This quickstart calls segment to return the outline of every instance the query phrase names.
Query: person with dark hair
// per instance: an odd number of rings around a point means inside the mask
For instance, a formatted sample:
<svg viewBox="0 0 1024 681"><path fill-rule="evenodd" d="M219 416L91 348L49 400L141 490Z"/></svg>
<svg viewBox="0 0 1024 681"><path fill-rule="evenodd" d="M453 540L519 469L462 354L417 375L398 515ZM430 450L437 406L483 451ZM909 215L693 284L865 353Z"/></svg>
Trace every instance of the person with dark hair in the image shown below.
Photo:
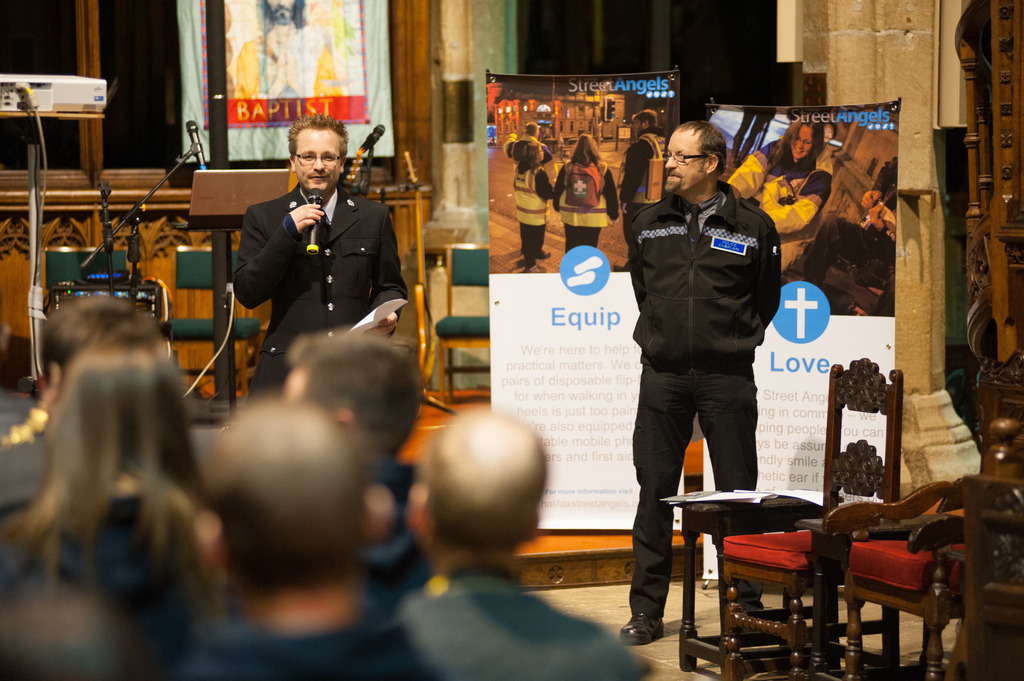
<svg viewBox="0 0 1024 681"><path fill-rule="evenodd" d="M631 135L632 143L625 152L620 174L619 199L622 205L623 227L624 238L629 239L633 215L645 206L658 202L662 197L661 189L664 173L662 161L665 144L664 130L659 126L656 112L647 108L634 114L631 121ZM657 162L658 177L652 178L653 169L652 160ZM655 192L652 179L659 189Z"/></svg>
<svg viewBox="0 0 1024 681"><path fill-rule="evenodd" d="M68 300L49 315L43 326L41 343L42 369L39 384L39 402L26 398L19 398L11 410L2 410L0 440L0 519L22 508L34 498L42 479L45 461L44 437L49 415L61 392L65 374L73 359L86 350L96 347L127 350L145 348L165 356L169 354L168 343L154 319L139 313L126 299L106 296L92 296ZM3 417L11 417L9 424Z"/></svg>
<svg viewBox="0 0 1024 681"><path fill-rule="evenodd" d="M436 679L437 675L416 655L402 629L387 619L372 616L363 608L363 568L358 556L368 527L382 522L367 495L365 460L357 445L328 413L314 405L273 400L251 405L232 425L218 435L205 470L207 508L196 521L196 533L202 554L211 566L225 574L239 601L241 616L210 630L171 675L175 681L281 681L296 680L397 681Z"/></svg>
<svg viewBox="0 0 1024 681"><path fill-rule="evenodd" d="M894 295L898 158L894 157L881 168L872 188L862 194L860 207L864 211L858 220L831 213L822 220L814 237L792 266L782 275L785 281L803 279L821 288L829 300L832 314L893 316L895 312ZM842 271L848 276L829 281L829 271L833 268Z"/></svg>
<svg viewBox="0 0 1024 681"><path fill-rule="evenodd" d="M706 121L692 121L675 128L666 150L666 198L636 215L629 244L629 266L640 315L633 336L641 351L642 369L633 442L633 459L640 491L633 529L634 570L629 598L632 619L620 630L620 640L629 645L647 644L663 635L663 615L671 577L673 509L661 500L678 493L686 447L690 441L696 416L707 443L717 490L755 489L757 480L757 396L753 368L755 349L761 344L780 302L780 241L772 220L763 210L738 199L733 189L720 179L727 158L723 133ZM755 607L760 598L759 585L741 585L741 601Z"/></svg>
<svg viewBox="0 0 1024 681"><path fill-rule="evenodd" d="M362 549L362 557L368 567L367 604L383 615L391 614L405 595L422 587L429 577L429 566L406 523L404 516L415 468L399 461L399 451L412 431L420 412L421 396L419 373L415 359L406 349L378 337L345 335L339 337L305 336L296 341L296 351L290 355L293 368L285 384L284 397L292 401L303 400L326 409L352 438L361 443L361 449L369 454L372 480L390 495L390 525L386 534Z"/></svg>
<svg viewBox="0 0 1024 681"><path fill-rule="evenodd" d="M286 356L294 339L302 333L322 331L329 335L336 328L354 325L384 302L407 298L407 289L402 277L396 237L386 205L350 195L338 185L349 142L344 124L325 114L310 114L294 121L288 135L291 168L298 178L298 187L281 197L249 207L244 216L234 280L234 292L239 302L251 309L270 299L271 317L250 388L251 393L281 388L288 372ZM368 333L391 334L397 325L398 312L392 312ZM313 192L319 192L321 204L309 202ZM316 234L319 244L310 244L311 233Z"/></svg>
<svg viewBox="0 0 1024 681"><path fill-rule="evenodd" d="M591 681L625 681L642 678L641 664L598 625L563 614L522 589L512 578L516 548L535 535L546 476L546 461L542 445L527 427L499 416L481 412L459 415L432 441L420 462L417 481L410 498L409 519L430 557L436 574L422 592L407 598L399 615L415 646L427 660L455 678L476 681L587 679Z"/></svg>
<svg viewBox="0 0 1024 681"><path fill-rule="evenodd" d="M45 475L36 497L27 508L9 519L0 530L4 547L0 553L0 586L5 591L36 585L79 584L99 591L131 613L163 664L171 664L183 654L194 634L196 621L217 607L211 583L199 564L193 542L193 525L199 502L201 484L188 429L188 421L178 367L152 346L131 349L94 347L79 354L67 370L47 431Z"/></svg>
<svg viewBox="0 0 1024 681"><path fill-rule="evenodd" d="M826 146L823 123L806 123L798 120L791 124L782 137L749 155L728 181L739 198L752 198L771 217L781 235L796 233L808 224L826 203L831 192L832 174L817 164Z"/></svg>
<svg viewBox="0 0 1024 681"><path fill-rule="evenodd" d="M547 217L547 203L553 196L553 190L546 172L541 163L543 150L539 143L529 142L523 148L513 176L513 182L517 213L520 226L521 248L523 259L524 272L533 273L541 271L536 261L547 258L551 255L543 249L545 237Z"/></svg>
<svg viewBox="0 0 1024 681"><path fill-rule="evenodd" d="M592 136L584 133L580 135L570 160L561 168L555 181L553 203L554 209L559 212L565 229L565 252L579 245L598 246L601 229L619 218L619 209L613 175L607 163L601 160L597 144Z"/></svg>

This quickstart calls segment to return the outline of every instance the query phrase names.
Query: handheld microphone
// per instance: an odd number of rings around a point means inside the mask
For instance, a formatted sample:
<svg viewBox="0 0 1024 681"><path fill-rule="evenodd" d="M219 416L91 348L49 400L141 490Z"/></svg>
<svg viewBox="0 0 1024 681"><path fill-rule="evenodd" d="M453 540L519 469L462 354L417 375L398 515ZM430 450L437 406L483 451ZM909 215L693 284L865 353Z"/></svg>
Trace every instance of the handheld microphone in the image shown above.
<svg viewBox="0 0 1024 681"><path fill-rule="evenodd" d="M385 125L378 124L368 136L361 146L360 149L365 152L369 152L385 132Z"/></svg>
<svg viewBox="0 0 1024 681"><path fill-rule="evenodd" d="M186 124L186 130L191 141L192 149L196 156L201 170L206 170L206 163L201 143L198 132L198 127L195 121L189 120Z"/></svg>
<svg viewBox="0 0 1024 681"><path fill-rule="evenodd" d="M314 255L319 252L318 239L318 227L319 221L311 226L309 243L306 248L307 254ZM318 189L312 189L309 193L307 203L322 206L322 192Z"/></svg>

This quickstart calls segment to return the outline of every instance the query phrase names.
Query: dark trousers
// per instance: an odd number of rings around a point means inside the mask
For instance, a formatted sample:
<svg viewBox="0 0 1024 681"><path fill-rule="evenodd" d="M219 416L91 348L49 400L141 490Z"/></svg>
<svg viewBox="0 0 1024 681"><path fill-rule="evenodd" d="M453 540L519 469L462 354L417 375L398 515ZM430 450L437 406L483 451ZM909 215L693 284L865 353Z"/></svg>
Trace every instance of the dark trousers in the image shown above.
<svg viewBox="0 0 1024 681"><path fill-rule="evenodd" d="M531 225L520 222L521 250L523 256L525 269L528 269L533 266L543 253L543 246L545 238L545 233L546 225Z"/></svg>
<svg viewBox="0 0 1024 681"><path fill-rule="evenodd" d="M595 227L588 227L569 225L564 225L565 233L565 251L567 252L576 246L585 245L591 246L597 249L601 228Z"/></svg>
<svg viewBox="0 0 1024 681"><path fill-rule="evenodd" d="M690 441L695 414L705 435L717 490L754 489L757 481L756 433L757 417L756 389L751 365L728 372L693 371L683 374L659 372L645 364L642 371L633 441L633 457L640 493L633 529L634 569L629 599L632 612L662 617L669 587L672 563L673 508L660 499L678 494L686 447ZM750 603L759 600L759 585L742 585L740 599Z"/></svg>

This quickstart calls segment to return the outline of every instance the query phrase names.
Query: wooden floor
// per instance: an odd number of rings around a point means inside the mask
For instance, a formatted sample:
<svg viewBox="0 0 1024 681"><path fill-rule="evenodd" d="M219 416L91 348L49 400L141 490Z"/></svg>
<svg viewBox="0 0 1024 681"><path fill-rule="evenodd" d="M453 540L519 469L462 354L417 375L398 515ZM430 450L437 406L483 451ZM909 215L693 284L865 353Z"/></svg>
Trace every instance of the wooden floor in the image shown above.
<svg viewBox="0 0 1024 681"><path fill-rule="evenodd" d="M631 576L633 558L630 532L623 530L595 531L541 530L537 537L520 548L520 579L526 586L543 587L577 586L628 582ZM426 402L414 431L400 453L400 459L408 463L415 463L423 449L435 433L446 426L453 415ZM476 409L490 409L490 393L486 390L456 391L454 402L449 406L458 413ZM686 457L685 475L688 489L698 486L702 472L702 456L698 445L692 455ZM678 536L674 539L675 560L673 577L682 577L682 538Z"/></svg>

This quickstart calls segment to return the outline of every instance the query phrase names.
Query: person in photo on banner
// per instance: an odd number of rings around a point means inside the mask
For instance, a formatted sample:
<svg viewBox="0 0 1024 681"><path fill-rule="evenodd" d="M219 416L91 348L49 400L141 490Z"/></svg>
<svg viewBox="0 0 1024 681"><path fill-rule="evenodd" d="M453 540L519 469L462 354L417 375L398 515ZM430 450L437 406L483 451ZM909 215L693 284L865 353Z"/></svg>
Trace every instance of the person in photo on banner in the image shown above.
<svg viewBox="0 0 1024 681"><path fill-rule="evenodd" d="M550 253L544 250L544 245L547 216L547 202L553 198L553 189L546 172L541 163L543 151L541 143L530 141L524 146L515 170L513 179L517 216L520 226L521 250L523 258L523 271L529 273L542 272L536 262L550 257Z"/></svg>
<svg viewBox="0 0 1024 681"><path fill-rule="evenodd" d="M333 38L322 25L307 22L305 0L261 0L259 12L263 31L257 38L244 43L237 59L234 97L238 99L321 97L347 94L346 89L338 79L332 42Z"/></svg>
<svg viewBox="0 0 1024 681"><path fill-rule="evenodd" d="M783 281L803 280L814 284L824 291L829 300L833 314L894 316L894 289L898 158L892 157L881 169L871 189L864 193L861 199L862 216L859 222L852 221L841 215L830 213L824 217L813 239L793 265L784 272ZM829 278L830 269L834 274Z"/></svg>
<svg viewBox="0 0 1024 681"><path fill-rule="evenodd" d="M619 216L618 200L613 176L608 164L601 160L597 144L590 134L581 134L570 159L560 170L555 183L553 206L560 214L565 230L565 252L577 246L586 245L597 248L601 229L616 221Z"/></svg>
<svg viewBox="0 0 1024 681"><path fill-rule="evenodd" d="M758 464L756 451L757 397L753 366L755 350L761 344L780 303L780 240L771 216L753 204L738 200L738 192L720 179L726 163L726 143L723 134L707 121L691 121L678 126L670 137L666 155L665 198L635 215L629 241L629 271L640 312L633 336L641 351L642 367L633 442L633 459L640 490L633 530L634 569L629 597L631 620L619 631L622 643L642 646L661 636L672 563L673 509L661 499L678 494L686 448L691 438L695 415L706 439L717 490L756 489ZM740 583L741 605L759 607L760 584Z"/></svg>
<svg viewBox="0 0 1024 681"><path fill-rule="evenodd" d="M661 199L661 191L652 191L651 179L651 161L656 160L660 162L663 156L665 143L664 130L658 126L657 114L654 110L646 109L634 114L631 121L631 137L633 141L624 154L620 175L619 196L622 212L624 237L628 243L633 215L640 209ZM663 167L658 170L663 173ZM660 181L661 177L653 179Z"/></svg>
<svg viewBox="0 0 1024 681"><path fill-rule="evenodd" d="M407 289L401 274L401 264L388 208L379 203L350 195L338 184L347 151L348 137L344 124L325 114L311 114L294 121L288 133L290 164L299 184L288 194L249 207L244 215L233 288L239 303L250 309L270 299L271 317L249 392L281 388L290 369L285 356L293 340L302 333L340 329L355 324L383 302L407 298ZM399 317L394 311L368 332L383 334L393 333Z"/></svg>
<svg viewBox="0 0 1024 681"><path fill-rule="evenodd" d="M517 163L520 161L523 151L528 143L535 143L540 145L542 151L540 161L541 166L547 163L552 159L551 149L540 140L540 128L537 123L531 121L525 125L525 135L521 138L517 137L515 133L510 134L504 146L505 154L510 158Z"/></svg>
<svg viewBox="0 0 1024 681"><path fill-rule="evenodd" d="M820 123L808 123L797 121L790 126L781 138L768 144L750 155L728 180L739 198L753 198L773 220L779 233L785 235L797 233L809 224L827 201L831 191L832 174L817 163L825 147L824 126Z"/></svg>

